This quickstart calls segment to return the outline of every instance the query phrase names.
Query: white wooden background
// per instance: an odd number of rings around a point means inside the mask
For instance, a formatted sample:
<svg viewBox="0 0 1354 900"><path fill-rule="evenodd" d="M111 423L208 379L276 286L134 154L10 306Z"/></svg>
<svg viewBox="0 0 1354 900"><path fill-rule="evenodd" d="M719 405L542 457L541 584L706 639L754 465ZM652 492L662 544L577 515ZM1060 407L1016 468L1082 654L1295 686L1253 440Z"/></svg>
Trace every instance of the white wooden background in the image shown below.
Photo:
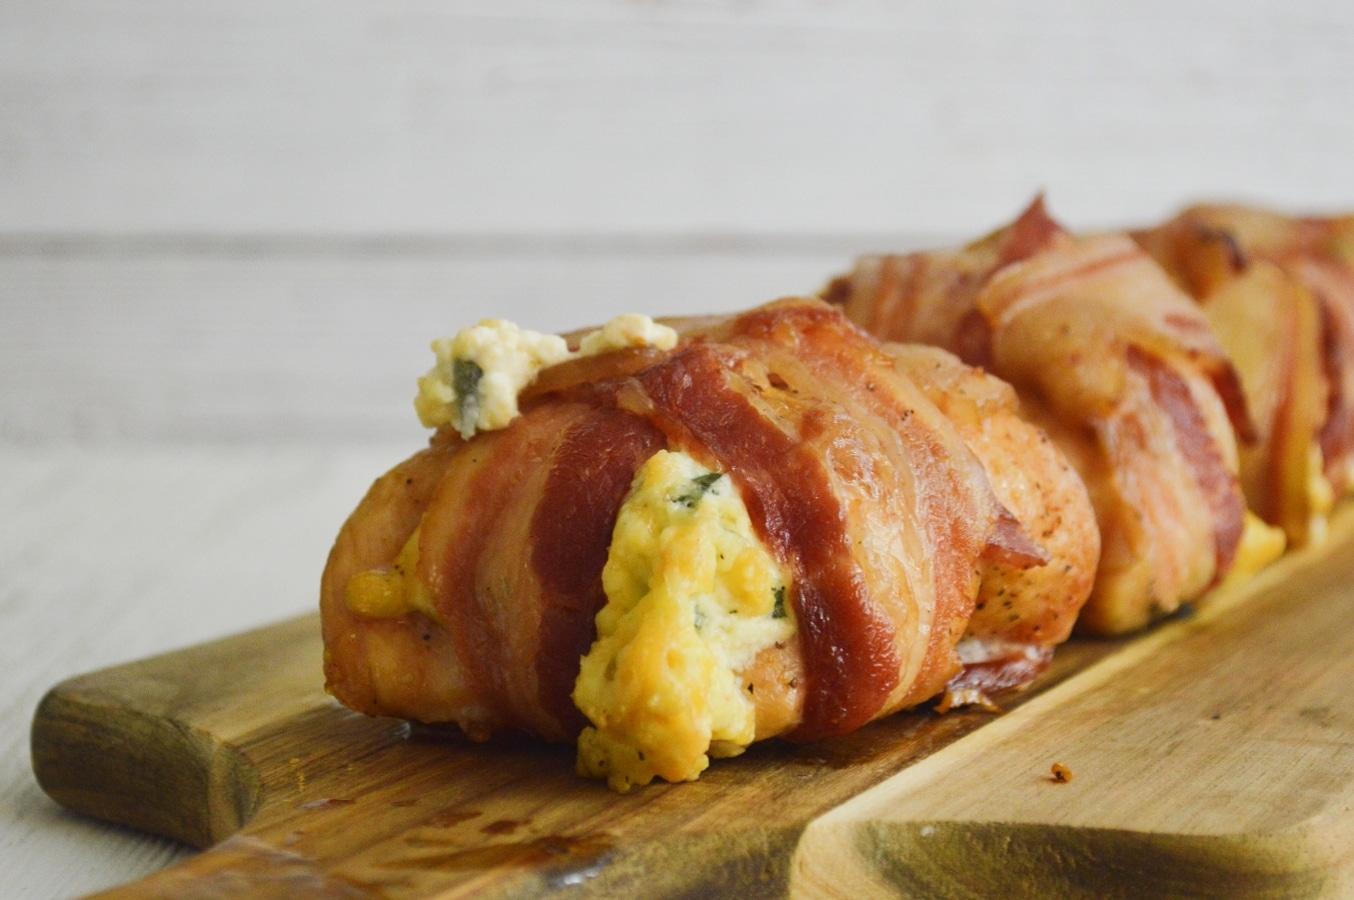
<svg viewBox="0 0 1354 900"><path fill-rule="evenodd" d="M42 691L67 675L250 627L310 609L329 540L368 482L422 440L410 406L414 378L429 365L428 340L490 314L548 330L576 327L628 309L677 313L737 308L817 286L859 251L977 236L1045 189L1055 212L1081 228L1152 220L1195 198L1241 198L1293 209L1354 210L1354 5L1332 0L1297 5L1245 0L1026 3L706 0L468 0L464 2L245 0L0 1L0 731L0 897L64 897L127 880L183 856L184 849L67 815L45 799L29 775L26 727Z"/></svg>

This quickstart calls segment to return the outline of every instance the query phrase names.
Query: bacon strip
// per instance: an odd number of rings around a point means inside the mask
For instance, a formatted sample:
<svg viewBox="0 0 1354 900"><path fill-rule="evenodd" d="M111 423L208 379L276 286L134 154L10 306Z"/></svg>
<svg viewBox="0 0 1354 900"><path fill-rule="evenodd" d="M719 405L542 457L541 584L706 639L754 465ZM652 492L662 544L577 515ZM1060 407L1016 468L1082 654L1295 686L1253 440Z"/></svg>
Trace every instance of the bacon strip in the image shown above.
<svg viewBox="0 0 1354 900"><path fill-rule="evenodd" d="M541 498L535 510L530 532L531 566L541 586L543 608L540 621L536 672L539 702L546 712L561 723L566 733L576 733L587 724L570 699L579 664L595 637L594 617L606 602L600 581L618 511L641 464L665 445L662 434L648 422L614 410L597 408L567 431L553 455Z"/></svg>
<svg viewBox="0 0 1354 900"><path fill-rule="evenodd" d="M1245 504L1215 441L1211 439L1207 423L1193 397L1187 382L1165 362L1131 345L1128 349L1128 361L1131 368L1145 376L1149 382L1153 399L1169 416L1173 425L1176 445L1194 473L1194 478L1212 515L1215 541L1216 566L1214 584L1231 568L1244 526Z"/></svg>
<svg viewBox="0 0 1354 900"><path fill-rule="evenodd" d="M1290 543L1302 544L1323 534L1328 501L1311 487L1324 476L1336 495L1347 489L1354 466L1354 253L1354 219L1295 219L1255 209L1231 206L1197 206L1156 228L1135 233L1135 237L1191 294L1212 319L1235 362L1257 421L1255 450L1242 450L1242 476L1248 499L1258 514L1287 533Z"/></svg>
<svg viewBox="0 0 1354 900"><path fill-rule="evenodd" d="M1347 493L1354 485L1354 267L1337 265L1333 262L1307 259L1292 264L1295 272L1321 303L1324 368L1328 391L1327 415L1319 435L1327 476L1337 494Z"/></svg>
<svg viewBox="0 0 1354 900"><path fill-rule="evenodd" d="M431 446L402 463L376 481L341 530L332 550L320 586L326 681L330 690L354 708L375 711L390 707L405 710L406 715L426 721L448 721L472 707L475 702L465 687L465 675L455 650L443 628L418 614L394 620L367 620L347 610L344 598L349 579L359 572L389 564L414 532L454 455L460 450L460 439L454 433L436 434Z"/></svg>
<svg viewBox="0 0 1354 900"><path fill-rule="evenodd" d="M536 408L504 430L477 435L454 460L424 517L420 535L419 576L427 586L440 618L465 665L468 687L491 715L486 727L498 728L521 724L558 740L567 737L566 724L555 720L538 703L540 692L533 683L543 609L541 586L521 560L529 559L531 526L554 457L564 437L593 414L589 406L581 404L561 404Z"/></svg>
<svg viewBox="0 0 1354 900"><path fill-rule="evenodd" d="M1076 239L1057 226L1037 200L1015 223L962 250L860 259L853 272L831 283L824 294L880 338L933 344L953 351L971 365L981 365L1016 386L1026 413L1047 429L1077 467L1097 508L1105 555L1083 618L1093 629L1115 633L1138 628L1205 590L1232 563L1240 537L1236 512L1241 507L1235 434L1250 429L1237 378L1203 314L1128 237L1119 234ZM1133 367L1134 352L1163 360L1185 383L1184 391L1153 390L1148 370Z"/></svg>
<svg viewBox="0 0 1354 900"><path fill-rule="evenodd" d="M983 467L998 499L1011 516L1000 521L981 562L980 586L975 609L966 629L965 642L998 640L1006 647L1016 647L1023 668L1029 660L1024 648L1051 647L1066 640L1094 582L1100 550L1099 532L1084 484L1044 432L1020 417L1017 396L1008 383L964 365L941 348L893 344L886 347L899 369L920 386L953 423ZM1009 533L1025 548L997 548ZM1030 546L1039 555L1035 561L1028 558Z"/></svg>
<svg viewBox="0 0 1354 900"><path fill-rule="evenodd" d="M820 458L762 416L726 379L735 361L706 346L692 347L638 377L661 423L676 424L735 478L758 533L777 557L794 567L793 601L799 614L801 647L808 679L803 720L794 734L804 740L846 733L869 721L881 708L900 678L892 624L870 596L867 578L850 554L844 515ZM804 425L811 428L815 418L811 413Z"/></svg>

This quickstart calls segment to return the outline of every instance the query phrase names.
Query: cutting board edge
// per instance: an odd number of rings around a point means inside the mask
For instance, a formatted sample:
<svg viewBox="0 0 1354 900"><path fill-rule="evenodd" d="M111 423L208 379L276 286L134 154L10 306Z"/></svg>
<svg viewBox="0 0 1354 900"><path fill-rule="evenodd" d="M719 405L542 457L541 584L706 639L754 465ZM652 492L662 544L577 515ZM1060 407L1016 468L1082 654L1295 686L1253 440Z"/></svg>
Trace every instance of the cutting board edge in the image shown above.
<svg viewBox="0 0 1354 900"><path fill-rule="evenodd" d="M1348 566L1338 567L1354 543L1354 504L1345 503L1333 518L1331 537L1324 545L1299 550L1247 582L1225 586L1196 615L1164 624L1016 710L810 822L791 862L791 896L808 898L840 896L841 885L851 885L852 896L952 898L985 895L1083 897L1341 897L1354 895L1354 784L1349 781L1320 808L1279 826L1212 832L1139 829L1001 818L1000 813L961 819L905 811L909 798L947 789L947 775L959 767L981 764L985 748L1021 733L1036 719L1048 720L1064 702L1096 690L1122 672L1155 660L1175 643L1212 632L1217 623L1235 624L1240 614L1264 623L1264 603L1281 602L1292 577L1300 572L1348 584ZM1050 783L1048 791L1065 790Z"/></svg>
<svg viewBox="0 0 1354 900"><path fill-rule="evenodd" d="M125 698L91 687L91 681L104 673L96 672L63 682L50 689L37 706L30 734L31 763L37 783L52 800L72 811L202 848L209 847L239 831L253 816L263 800L263 787L256 767L230 744L186 720L164 717L159 710L139 708Z"/></svg>
<svg viewBox="0 0 1354 900"><path fill-rule="evenodd" d="M1354 883L1354 844L1348 824L1325 814L1277 831L1187 835L1016 822L972 821L840 821L826 827L816 822L811 840L800 844L790 865L790 895L796 898L835 897L843 884L852 885L853 896L952 898L976 896L979 889L993 896L1054 896L1070 898L1165 897L1345 897Z"/></svg>

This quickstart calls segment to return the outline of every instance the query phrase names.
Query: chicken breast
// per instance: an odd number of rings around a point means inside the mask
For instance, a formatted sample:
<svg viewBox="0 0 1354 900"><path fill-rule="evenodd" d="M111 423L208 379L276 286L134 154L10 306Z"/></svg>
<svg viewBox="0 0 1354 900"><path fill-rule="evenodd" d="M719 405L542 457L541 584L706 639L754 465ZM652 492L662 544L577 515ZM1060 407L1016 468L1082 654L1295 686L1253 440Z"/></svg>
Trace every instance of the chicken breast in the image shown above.
<svg viewBox="0 0 1354 900"><path fill-rule="evenodd" d="M1100 535L1086 490L1075 470L1042 429L1021 417L1017 395L1009 384L963 363L945 350L922 345L886 344L899 370L913 380L951 421L983 467L996 495L1047 558L1043 565L1031 566L994 559L983 560L975 608L958 651L967 664L953 686L991 691L1023 682L1051 659L1053 647L1067 639L1093 585L1100 552Z"/></svg>

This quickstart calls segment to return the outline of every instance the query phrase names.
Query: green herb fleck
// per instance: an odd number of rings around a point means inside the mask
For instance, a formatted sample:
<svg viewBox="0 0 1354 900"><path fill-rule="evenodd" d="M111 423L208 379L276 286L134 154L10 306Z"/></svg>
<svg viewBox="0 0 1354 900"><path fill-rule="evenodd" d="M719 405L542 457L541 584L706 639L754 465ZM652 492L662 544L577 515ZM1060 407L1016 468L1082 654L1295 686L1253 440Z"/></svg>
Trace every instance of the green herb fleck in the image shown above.
<svg viewBox="0 0 1354 900"><path fill-rule="evenodd" d="M473 433L479 412L480 400L478 391L479 385L484 373L480 365L471 360L455 359L452 366L453 384L458 417L457 425L463 437L468 438Z"/></svg>
<svg viewBox="0 0 1354 900"><path fill-rule="evenodd" d="M723 475L723 473L710 472L696 477L691 480L691 489L685 493L678 496L675 501L689 509L693 509L701 499Z"/></svg>
<svg viewBox="0 0 1354 900"><path fill-rule="evenodd" d="M786 596L786 589L784 585L776 587L773 592L775 600L773 610L771 614L772 618L777 619L785 618L787 615L785 604Z"/></svg>

